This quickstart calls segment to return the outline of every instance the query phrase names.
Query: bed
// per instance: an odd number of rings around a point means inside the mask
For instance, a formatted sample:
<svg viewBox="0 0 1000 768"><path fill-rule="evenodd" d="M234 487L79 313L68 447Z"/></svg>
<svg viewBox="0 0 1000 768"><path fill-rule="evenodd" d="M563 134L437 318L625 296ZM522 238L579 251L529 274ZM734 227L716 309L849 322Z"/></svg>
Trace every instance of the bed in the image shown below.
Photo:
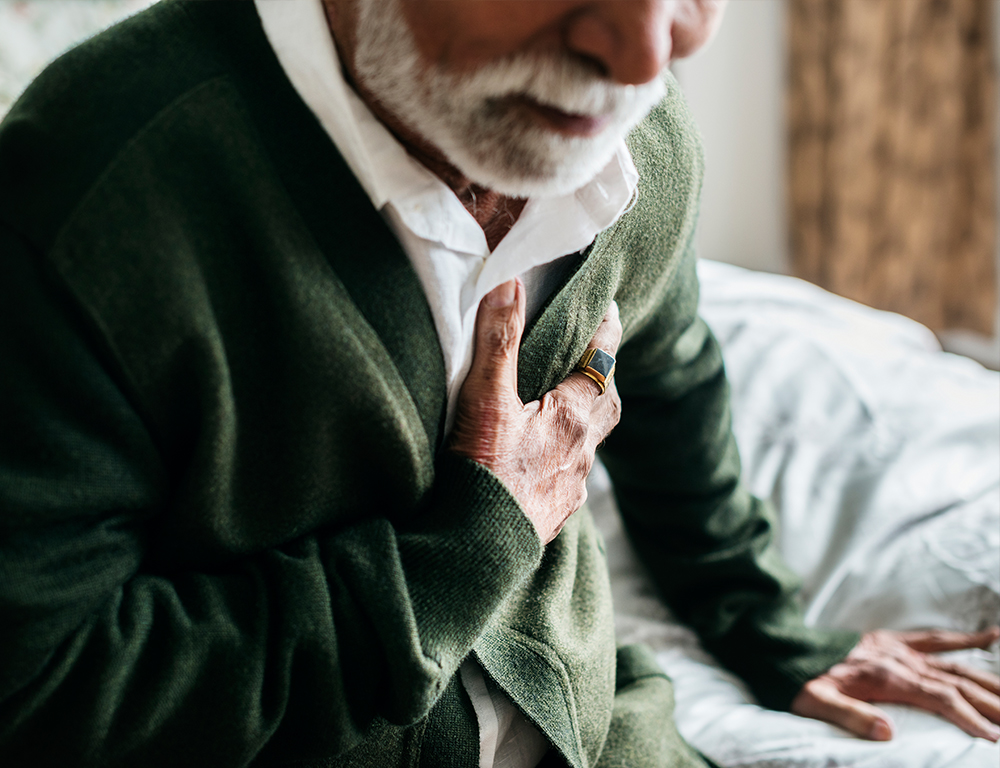
<svg viewBox="0 0 1000 768"><path fill-rule="evenodd" d="M852 629L941 627L974 630L1000 621L1000 375L966 358L942 352L932 332L911 320L858 305L798 280L701 261L702 314L720 340L733 393L734 427L744 463L745 481L753 492L774 502L781 518L780 546L785 559L803 578L801 601L809 624ZM747 690L700 648L692 632L671 619L636 561L618 520L606 473L599 466L590 479L590 505L605 536L613 580L619 641L650 643L676 687L678 728L690 742L722 766L769 768L869 767L876 768L996 768L1000 763L1000 746L970 737L938 717L899 706L883 706L894 720L897 736L891 743L859 741L836 727L757 707ZM970 664L1000 672L998 648L955 654Z"/></svg>

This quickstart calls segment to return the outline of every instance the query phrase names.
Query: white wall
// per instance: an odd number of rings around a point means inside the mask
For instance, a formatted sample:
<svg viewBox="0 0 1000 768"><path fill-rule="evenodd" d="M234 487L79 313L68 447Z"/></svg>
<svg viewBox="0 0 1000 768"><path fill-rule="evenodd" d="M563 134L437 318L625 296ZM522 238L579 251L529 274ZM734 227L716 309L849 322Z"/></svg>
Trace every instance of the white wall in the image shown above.
<svg viewBox="0 0 1000 768"><path fill-rule="evenodd" d="M734 0L728 4L724 21L713 44L690 59L677 62L673 68L703 134L706 157L706 171L698 239L702 257L773 272L787 272L789 263L785 211L785 141L784 96L786 58L785 29L785 0Z"/></svg>

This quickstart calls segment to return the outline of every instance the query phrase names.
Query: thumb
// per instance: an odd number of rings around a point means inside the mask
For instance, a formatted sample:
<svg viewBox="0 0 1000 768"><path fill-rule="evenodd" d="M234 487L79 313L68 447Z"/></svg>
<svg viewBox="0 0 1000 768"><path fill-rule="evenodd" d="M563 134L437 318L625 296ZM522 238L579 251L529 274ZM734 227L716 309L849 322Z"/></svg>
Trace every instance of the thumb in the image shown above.
<svg viewBox="0 0 1000 768"><path fill-rule="evenodd" d="M517 367L519 346L525 323L525 291L520 279L515 278L496 287L482 299L477 313L475 347L470 369L463 389L477 397L498 396L517 398Z"/></svg>

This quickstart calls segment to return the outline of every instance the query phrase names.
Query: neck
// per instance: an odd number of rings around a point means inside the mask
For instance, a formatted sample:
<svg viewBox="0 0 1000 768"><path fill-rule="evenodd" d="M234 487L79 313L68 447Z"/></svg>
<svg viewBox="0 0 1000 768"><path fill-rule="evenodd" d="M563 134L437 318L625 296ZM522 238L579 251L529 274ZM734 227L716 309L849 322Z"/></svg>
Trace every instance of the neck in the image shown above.
<svg viewBox="0 0 1000 768"><path fill-rule="evenodd" d="M505 196L495 191L474 183L451 164L439 149L395 120L391 114L380 109L376 100L366 98L364 91L354 86L376 115L389 129L409 153L443 181L453 192L466 209L483 229L490 251L494 249L514 225L522 212L527 200Z"/></svg>
<svg viewBox="0 0 1000 768"><path fill-rule="evenodd" d="M393 131L409 153L443 181L453 192L459 200L480 226L485 235L491 253L517 221L527 201L526 199L509 197L487 188L476 184L466 177L435 149L433 154L422 151L422 143L411 143L401 138Z"/></svg>
<svg viewBox="0 0 1000 768"><path fill-rule="evenodd" d="M324 0L324 7L332 35L337 42L337 49L345 79L375 116L381 121L409 153L443 181L453 192L484 231L490 252L494 249L517 221L526 203L525 199L508 197L474 183L454 166L439 149L410 128L388 110L359 82L354 70L352 53L355 42L337 22L336 10L331 0Z"/></svg>

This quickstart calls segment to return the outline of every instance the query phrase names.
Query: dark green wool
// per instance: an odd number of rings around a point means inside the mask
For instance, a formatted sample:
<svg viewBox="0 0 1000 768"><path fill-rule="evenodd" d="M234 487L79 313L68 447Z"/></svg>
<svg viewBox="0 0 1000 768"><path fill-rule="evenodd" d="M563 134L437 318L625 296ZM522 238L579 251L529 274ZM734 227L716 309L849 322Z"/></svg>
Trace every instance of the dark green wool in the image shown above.
<svg viewBox="0 0 1000 768"><path fill-rule="evenodd" d="M606 562L590 515L582 509L544 549L515 499L488 470L441 450L446 395L443 364L430 310L405 254L275 60L250 2L165 2L59 58L28 90L0 126L0 766L24 766L473 766L478 748L474 714L454 674L470 652L557 747L549 759L583 767L698 765L673 728L671 687L643 648L616 650ZM785 707L803 683L844 656L856 636L805 630L792 600L795 581L774 555L772 514L740 488L719 347L696 315L695 259L691 247L701 170L698 137L672 80L668 97L629 138L641 179L637 205L589 249L524 337L519 372L522 398L534 400L569 373L614 298L626 329L617 374L624 418L603 452L627 525L665 598L722 661L748 680L762 703Z"/></svg>

